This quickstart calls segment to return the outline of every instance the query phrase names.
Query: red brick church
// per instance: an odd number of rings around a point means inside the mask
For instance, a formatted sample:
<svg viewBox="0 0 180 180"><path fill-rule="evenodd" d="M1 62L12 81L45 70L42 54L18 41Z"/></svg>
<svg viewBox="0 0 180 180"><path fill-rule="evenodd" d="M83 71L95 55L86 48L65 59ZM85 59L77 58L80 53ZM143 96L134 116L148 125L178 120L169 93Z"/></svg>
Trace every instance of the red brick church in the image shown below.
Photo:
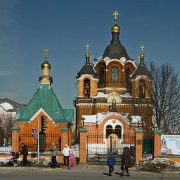
<svg viewBox="0 0 180 180"><path fill-rule="evenodd" d="M76 129L77 133L80 127L85 127L89 135L95 134L104 136L103 144L108 145L109 137L116 137L119 143L115 145L118 146L122 143L126 144L130 144L123 139L124 135L134 134L134 130L138 127L143 129L146 137L151 134L152 120L152 102L151 88L153 79L145 64L143 48L144 48L142 44L138 65L135 60L130 58L125 48L121 43L120 38L120 28L117 21L118 12L113 13L115 21L111 29L112 38L110 44L105 49L101 57L94 60L94 63L91 63L89 49L89 45L86 46L87 50L85 57L85 64L77 74L76 76L77 84L77 95L74 101L74 105L76 109Z"/></svg>

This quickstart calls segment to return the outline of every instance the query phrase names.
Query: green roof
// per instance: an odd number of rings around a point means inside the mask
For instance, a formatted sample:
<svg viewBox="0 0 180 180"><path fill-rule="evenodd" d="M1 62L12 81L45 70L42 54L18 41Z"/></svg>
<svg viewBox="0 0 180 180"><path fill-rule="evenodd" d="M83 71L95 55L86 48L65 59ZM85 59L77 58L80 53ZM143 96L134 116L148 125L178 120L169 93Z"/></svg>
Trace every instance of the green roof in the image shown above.
<svg viewBox="0 0 180 180"><path fill-rule="evenodd" d="M72 109L62 109L61 105L58 100L50 84L41 84L37 91L36 92L33 97L30 101L26 108L21 108L17 109L16 120L17 121L22 121L26 122L30 120L33 115L40 109L43 108L44 111L56 122L65 123L72 122L74 118L74 110Z"/></svg>

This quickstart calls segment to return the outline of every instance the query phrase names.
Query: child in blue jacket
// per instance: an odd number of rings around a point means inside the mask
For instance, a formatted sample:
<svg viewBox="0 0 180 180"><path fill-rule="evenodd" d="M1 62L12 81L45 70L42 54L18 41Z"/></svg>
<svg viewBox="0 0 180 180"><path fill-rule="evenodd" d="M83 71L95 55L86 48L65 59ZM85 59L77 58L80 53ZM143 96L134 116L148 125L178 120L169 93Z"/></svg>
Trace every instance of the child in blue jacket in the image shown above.
<svg viewBox="0 0 180 180"><path fill-rule="evenodd" d="M110 153L107 160L107 164L109 167L109 176L113 176L111 174L114 170L114 165L116 164L116 160L113 154L114 153Z"/></svg>

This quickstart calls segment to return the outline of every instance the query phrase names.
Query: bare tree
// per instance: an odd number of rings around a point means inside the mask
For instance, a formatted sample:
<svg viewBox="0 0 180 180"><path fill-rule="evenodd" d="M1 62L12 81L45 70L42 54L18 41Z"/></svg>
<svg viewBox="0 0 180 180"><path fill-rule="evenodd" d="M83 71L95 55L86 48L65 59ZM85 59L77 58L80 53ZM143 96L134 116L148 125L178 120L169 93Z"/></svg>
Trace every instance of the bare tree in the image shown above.
<svg viewBox="0 0 180 180"><path fill-rule="evenodd" d="M14 121L12 116L10 115L1 115L0 125L1 141L1 145L5 143L6 146L8 144L11 143L11 129L14 124Z"/></svg>
<svg viewBox="0 0 180 180"><path fill-rule="evenodd" d="M153 79L152 93L154 104L153 112L156 120L157 126L158 128L162 130L163 133L175 134L179 134L180 132L180 82L178 78L179 77L172 66L168 64L162 64L160 67L156 66L152 61L150 64L150 71L153 76L154 80Z"/></svg>

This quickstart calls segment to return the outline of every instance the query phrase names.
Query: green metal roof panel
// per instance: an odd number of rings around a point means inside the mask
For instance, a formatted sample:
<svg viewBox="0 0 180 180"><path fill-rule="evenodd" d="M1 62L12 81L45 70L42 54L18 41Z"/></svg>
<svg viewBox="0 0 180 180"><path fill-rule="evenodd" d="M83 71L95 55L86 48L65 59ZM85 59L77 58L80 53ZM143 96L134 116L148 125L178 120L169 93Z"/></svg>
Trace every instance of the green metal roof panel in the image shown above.
<svg viewBox="0 0 180 180"><path fill-rule="evenodd" d="M48 115L56 122L66 123L69 121L65 119L64 112L50 84L41 84L40 86L29 103L27 107L22 110L18 110L19 114L20 113L16 120L19 121L29 121L32 116L41 108L43 108Z"/></svg>
<svg viewBox="0 0 180 180"><path fill-rule="evenodd" d="M63 109L64 115L67 121L69 122L73 122L74 120L74 110L72 109Z"/></svg>

